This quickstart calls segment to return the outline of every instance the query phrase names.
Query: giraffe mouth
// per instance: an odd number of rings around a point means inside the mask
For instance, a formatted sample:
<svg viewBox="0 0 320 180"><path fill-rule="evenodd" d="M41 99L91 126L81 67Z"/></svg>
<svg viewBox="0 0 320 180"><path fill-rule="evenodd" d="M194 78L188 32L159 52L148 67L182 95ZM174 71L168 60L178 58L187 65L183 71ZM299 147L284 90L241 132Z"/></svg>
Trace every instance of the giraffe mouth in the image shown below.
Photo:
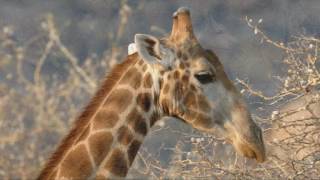
<svg viewBox="0 0 320 180"><path fill-rule="evenodd" d="M265 161L266 160L266 156L265 149L262 137L262 135L255 135L255 133L253 133L253 137L245 135L241 135L243 134L237 132L232 128L233 130L231 134L226 138L227 142L228 142L233 145L233 146L238 153L248 158L254 159L258 162L261 163Z"/></svg>
<svg viewBox="0 0 320 180"><path fill-rule="evenodd" d="M261 163L265 161L266 160L265 149L263 143L254 143L246 141L245 139L238 136L235 140L229 139L227 141L234 146L235 150L239 153L248 158L254 159L258 162Z"/></svg>
<svg viewBox="0 0 320 180"><path fill-rule="evenodd" d="M250 143L244 142L240 142L242 143L237 143L234 145L237 151L243 155L244 156L248 158L256 159L257 162L261 163L265 161L265 159L266 159L264 150L261 150L261 148L255 147L257 146Z"/></svg>

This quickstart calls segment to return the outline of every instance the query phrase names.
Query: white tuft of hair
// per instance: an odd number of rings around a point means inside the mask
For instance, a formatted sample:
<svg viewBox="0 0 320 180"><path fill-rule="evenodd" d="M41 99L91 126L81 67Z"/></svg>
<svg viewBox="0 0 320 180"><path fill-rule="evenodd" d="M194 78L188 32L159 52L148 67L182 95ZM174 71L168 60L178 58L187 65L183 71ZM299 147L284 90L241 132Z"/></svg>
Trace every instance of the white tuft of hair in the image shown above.
<svg viewBox="0 0 320 180"><path fill-rule="evenodd" d="M128 46L128 55L135 54L133 53L137 52L136 46L135 43L130 43Z"/></svg>

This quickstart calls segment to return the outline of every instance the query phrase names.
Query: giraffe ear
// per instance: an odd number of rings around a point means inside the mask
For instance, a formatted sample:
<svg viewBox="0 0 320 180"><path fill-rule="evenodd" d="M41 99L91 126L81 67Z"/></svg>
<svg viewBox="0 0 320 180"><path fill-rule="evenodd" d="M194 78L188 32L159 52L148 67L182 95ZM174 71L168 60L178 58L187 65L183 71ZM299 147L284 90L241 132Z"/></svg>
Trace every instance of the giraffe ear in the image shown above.
<svg viewBox="0 0 320 180"><path fill-rule="evenodd" d="M169 49L164 47L156 37L150 35L144 34L136 34L135 36L135 40L136 50L141 58L145 61L150 64L160 64L166 67L172 66L171 65L173 61L173 54Z"/></svg>

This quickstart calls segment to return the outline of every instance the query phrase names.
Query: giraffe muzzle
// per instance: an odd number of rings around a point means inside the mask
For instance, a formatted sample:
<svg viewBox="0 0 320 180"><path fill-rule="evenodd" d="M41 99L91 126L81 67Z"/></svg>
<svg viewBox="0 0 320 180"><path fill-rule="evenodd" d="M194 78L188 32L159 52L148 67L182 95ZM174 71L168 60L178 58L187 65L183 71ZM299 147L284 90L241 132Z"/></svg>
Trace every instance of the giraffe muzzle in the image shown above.
<svg viewBox="0 0 320 180"><path fill-rule="evenodd" d="M248 158L256 159L257 162L261 163L265 161L266 159L265 146L263 140L261 129L256 125L255 124L249 129L244 130L242 129L231 123L226 123L225 126L229 134L227 138L228 140L234 147L237 152Z"/></svg>

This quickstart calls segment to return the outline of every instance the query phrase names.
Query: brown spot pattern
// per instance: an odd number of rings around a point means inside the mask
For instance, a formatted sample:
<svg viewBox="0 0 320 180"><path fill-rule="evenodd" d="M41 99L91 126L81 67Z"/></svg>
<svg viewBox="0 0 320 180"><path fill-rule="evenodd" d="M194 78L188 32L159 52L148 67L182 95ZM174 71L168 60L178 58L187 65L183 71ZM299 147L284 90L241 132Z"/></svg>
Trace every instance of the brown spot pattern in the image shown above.
<svg viewBox="0 0 320 180"><path fill-rule="evenodd" d="M181 100L184 92L183 91L183 84L179 81L177 81L175 85L175 90L174 88L175 92L175 97L180 100L180 98Z"/></svg>
<svg viewBox="0 0 320 180"><path fill-rule="evenodd" d="M166 94L168 93L170 88L169 84L165 84L164 86L163 93Z"/></svg>
<svg viewBox="0 0 320 180"><path fill-rule="evenodd" d="M190 86L191 91L196 92L197 92L197 91L196 87L192 84Z"/></svg>
<svg viewBox="0 0 320 180"><path fill-rule="evenodd" d="M188 60L188 56L184 53L182 53L182 58L185 62L186 61Z"/></svg>
<svg viewBox="0 0 320 180"><path fill-rule="evenodd" d="M120 82L122 84L127 84L134 88L135 89L139 88L141 83L142 75L138 72L136 68L131 68L133 69L130 69L122 79Z"/></svg>
<svg viewBox="0 0 320 180"><path fill-rule="evenodd" d="M117 136L118 142L119 142L124 145L128 145L131 141L133 138L133 136L130 131L126 126L121 126L123 127L119 128L118 133L118 138Z"/></svg>
<svg viewBox="0 0 320 180"><path fill-rule="evenodd" d="M141 66L144 62L142 59L140 59L138 64Z"/></svg>
<svg viewBox="0 0 320 180"><path fill-rule="evenodd" d="M177 50L177 57L180 59L182 55L181 50Z"/></svg>
<svg viewBox="0 0 320 180"><path fill-rule="evenodd" d="M82 131L82 135L81 133L77 141L75 142L77 143L87 138L89 134L90 130L90 126L87 126L83 132Z"/></svg>
<svg viewBox="0 0 320 180"><path fill-rule="evenodd" d="M61 177L77 179L85 179L89 177L91 173L92 169L90 160L88 154L87 148L83 145L79 145L78 147L68 154L68 155L62 163L60 169L60 175Z"/></svg>
<svg viewBox="0 0 320 180"><path fill-rule="evenodd" d="M177 69L174 73L174 79L179 79L180 77L180 73Z"/></svg>
<svg viewBox="0 0 320 180"><path fill-rule="evenodd" d="M143 84L145 88L151 88L153 84L153 82L152 77L150 73L147 73L144 78L144 80Z"/></svg>
<svg viewBox="0 0 320 180"><path fill-rule="evenodd" d="M155 124L158 119L159 121L159 117L160 117L158 112L153 112L150 118L150 127L151 127Z"/></svg>
<svg viewBox="0 0 320 180"><path fill-rule="evenodd" d="M141 144L142 143L136 140L134 140L130 145L127 152L128 154L129 161L130 165L131 165L140 147Z"/></svg>
<svg viewBox="0 0 320 180"><path fill-rule="evenodd" d="M186 66L182 63L181 64L180 62L179 67L182 71L185 67Z"/></svg>
<svg viewBox="0 0 320 180"><path fill-rule="evenodd" d="M109 132L100 132L93 134L89 139L89 143L91 155L92 155L96 165L98 166L104 158L105 158L109 151L113 140L112 134Z"/></svg>
<svg viewBox="0 0 320 180"><path fill-rule="evenodd" d="M154 105L158 106L159 101L159 97L158 96L154 96L153 103Z"/></svg>
<svg viewBox="0 0 320 180"><path fill-rule="evenodd" d="M107 170L115 175L122 177L125 177L127 173L128 169L127 165L127 161L123 152L119 149L116 149L112 151L112 154L111 154L109 159L108 159L106 164L105 167Z"/></svg>
<svg viewBox="0 0 320 180"><path fill-rule="evenodd" d="M137 132L143 135L146 135L147 133L147 126L144 118L140 115L136 109L134 109L129 113L128 118L128 122L131 127Z"/></svg>
<svg viewBox="0 0 320 180"><path fill-rule="evenodd" d="M165 114L169 115L170 111L169 112L170 106L170 101L166 98L165 98L161 100L161 105Z"/></svg>
<svg viewBox="0 0 320 180"><path fill-rule="evenodd" d="M197 102L195 94L191 92L188 92L184 100L184 104L190 109L195 109L199 108L197 106Z"/></svg>
<svg viewBox="0 0 320 180"><path fill-rule="evenodd" d="M163 84L163 79L160 79L159 83L160 89L162 88ZM156 96L155 95L155 97L156 97Z"/></svg>
<svg viewBox="0 0 320 180"><path fill-rule="evenodd" d="M147 68L147 64L144 64L142 68L142 71L145 72Z"/></svg>
<svg viewBox="0 0 320 180"><path fill-rule="evenodd" d="M139 95L138 93L137 99L137 101L136 99L138 105L140 106L143 111L148 112L151 106L151 97L150 93L140 93Z"/></svg>
<svg viewBox="0 0 320 180"><path fill-rule="evenodd" d="M111 128L116 124L119 119L118 113L117 115L114 111L110 111L103 109L96 115L96 116L94 120L93 127L95 129L100 129Z"/></svg>
<svg viewBox="0 0 320 180"><path fill-rule="evenodd" d="M185 74L185 75L182 76L182 81L184 84L188 84L189 82L189 76Z"/></svg>
<svg viewBox="0 0 320 180"><path fill-rule="evenodd" d="M105 108L112 109L116 110L118 114L119 113L120 113L127 109L127 108L130 104L132 100L132 95L130 91L126 89L115 89L110 95L108 99L105 103Z"/></svg>

